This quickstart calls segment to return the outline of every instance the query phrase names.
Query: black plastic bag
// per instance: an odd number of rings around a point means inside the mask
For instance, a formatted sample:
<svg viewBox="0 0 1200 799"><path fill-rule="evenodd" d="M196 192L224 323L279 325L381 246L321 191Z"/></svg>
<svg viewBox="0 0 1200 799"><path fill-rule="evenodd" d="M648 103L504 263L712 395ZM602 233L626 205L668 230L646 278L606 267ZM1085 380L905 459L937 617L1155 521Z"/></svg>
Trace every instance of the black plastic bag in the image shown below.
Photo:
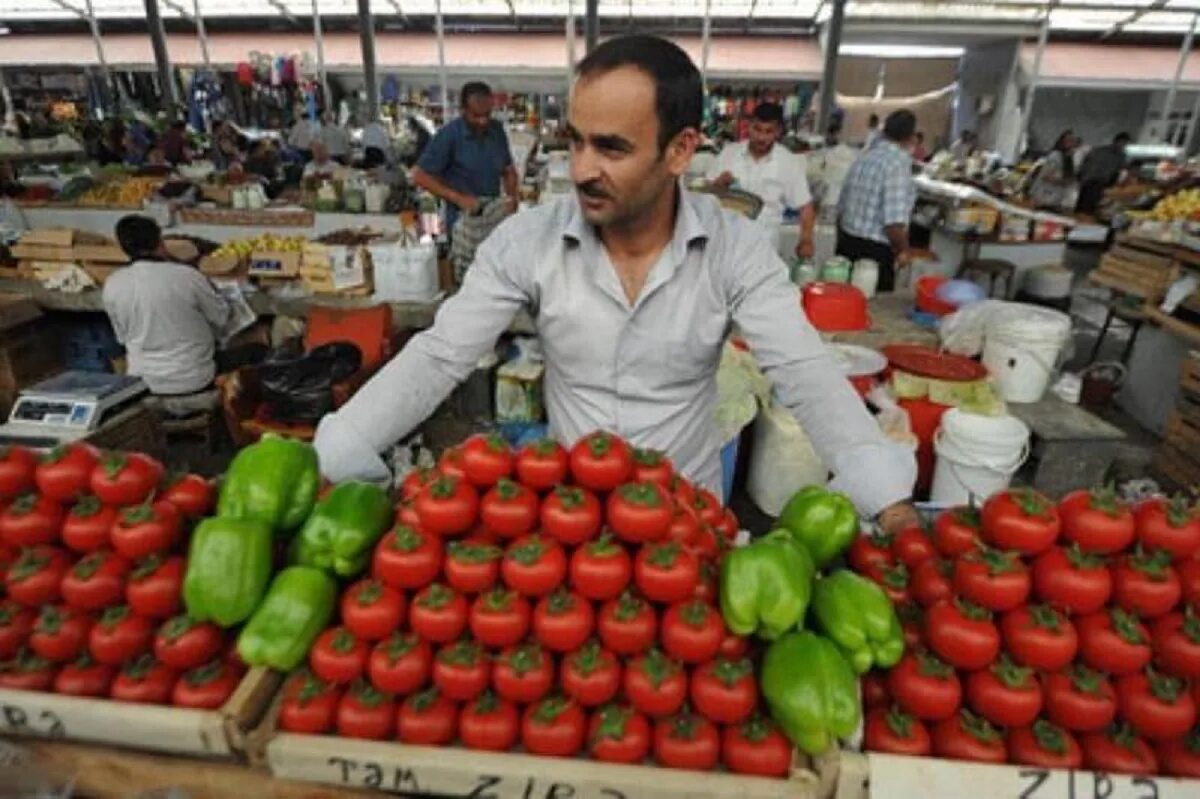
<svg viewBox="0 0 1200 799"><path fill-rule="evenodd" d="M362 354L358 346L349 342L331 342L297 356L277 352L256 368L262 390L262 396L267 417L282 422L313 424L334 408L333 385L355 374L361 368Z"/></svg>

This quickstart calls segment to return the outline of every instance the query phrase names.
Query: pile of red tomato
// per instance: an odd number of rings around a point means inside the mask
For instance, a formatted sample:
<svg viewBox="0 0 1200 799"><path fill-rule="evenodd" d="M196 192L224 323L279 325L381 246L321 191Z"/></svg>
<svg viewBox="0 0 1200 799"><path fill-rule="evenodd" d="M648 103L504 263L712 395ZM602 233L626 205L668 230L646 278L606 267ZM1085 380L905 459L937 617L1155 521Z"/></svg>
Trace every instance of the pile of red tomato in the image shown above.
<svg viewBox="0 0 1200 799"><path fill-rule="evenodd" d="M911 527L892 539L869 537L858 540L849 553L853 567L882 585L899 607L911 651L890 672L869 674L864 686L867 749L896 753L1112 772L1200 777L1200 558L1200 515L1183 500L1151 499L1133 508L1119 501L1111 490L1077 491L1057 505L1028 489L1010 489L988 499L981 509L955 508L940 514L930 531Z"/></svg>
<svg viewBox="0 0 1200 799"><path fill-rule="evenodd" d="M655 452L635 450L618 437L595 432L567 451L551 440L513 451L497 436L475 436L444 455L436 469L415 472L404 482L396 526L376 545L371 576L348 587L340 598L340 624L322 633L310 653L309 668L290 679L278 722L284 730L437 745L459 742L466 748L562 756L585 753L598 760L697 769L725 766L736 773L785 776L791 763L791 745L758 710L758 690L745 639L728 634L716 605L716 559L737 530L737 521L712 494L675 475L668 459Z"/></svg>
<svg viewBox="0 0 1200 799"><path fill-rule="evenodd" d="M0 448L0 642L0 687L200 708L219 708L233 691L243 673L221 628L193 622L182 614L181 591L188 520L206 514L213 501L212 485L196 474L168 479L160 462L141 453L103 453L86 444L76 442L41 457L19 445Z"/></svg>

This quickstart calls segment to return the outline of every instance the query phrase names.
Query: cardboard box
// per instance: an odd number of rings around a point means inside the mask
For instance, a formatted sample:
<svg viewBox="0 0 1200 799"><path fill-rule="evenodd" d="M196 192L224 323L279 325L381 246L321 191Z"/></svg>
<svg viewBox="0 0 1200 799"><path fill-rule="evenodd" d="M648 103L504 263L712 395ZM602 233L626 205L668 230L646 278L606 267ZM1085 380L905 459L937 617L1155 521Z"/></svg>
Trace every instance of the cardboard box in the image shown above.
<svg viewBox="0 0 1200 799"><path fill-rule="evenodd" d="M289 278L296 277L299 273L302 257L302 252L262 251L256 251L250 255L248 272L250 276L276 278Z"/></svg>

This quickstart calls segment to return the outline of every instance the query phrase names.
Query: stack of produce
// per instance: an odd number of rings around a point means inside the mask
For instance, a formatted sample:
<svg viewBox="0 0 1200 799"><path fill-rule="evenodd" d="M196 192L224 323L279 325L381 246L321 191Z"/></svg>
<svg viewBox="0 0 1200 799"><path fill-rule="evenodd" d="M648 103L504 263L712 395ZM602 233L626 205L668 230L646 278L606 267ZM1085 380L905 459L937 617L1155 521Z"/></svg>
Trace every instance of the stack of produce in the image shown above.
<svg viewBox="0 0 1200 799"><path fill-rule="evenodd" d="M656 452L633 450L617 436L595 432L568 452L552 441L533 443L516 452L495 436L475 436L443 457L437 469L413 472L404 483L395 525L372 549L363 538L333 549L332 569L342 577L358 572L370 554L371 576L351 584L341 594L339 622L322 633L309 655L309 669L297 672L286 686L278 723L283 730L377 739L502 751L521 745L527 753L563 757L585 752L598 760L633 763L651 758L663 766L711 770L719 763L736 772L782 777L790 769L792 745L759 710L759 694L746 637L729 633L716 606L716 564L737 529L736 519L710 494L674 474L670 461ZM792 592L790 599L750 595L754 587L742 583L742 596L731 600L739 615L781 600L806 605L786 574L749 574L777 563L764 552L740 578Z"/></svg>
<svg viewBox="0 0 1200 799"><path fill-rule="evenodd" d="M931 535L915 527L890 540L879 537L859 539L849 553L854 568L880 583L901 608L908 637L916 649L887 673L873 672L864 687L868 712L866 748L896 753L1116 772L1200 777L1200 727L1196 726L1200 689L1200 515L1183 500L1152 499L1133 509L1120 502L1111 490L1075 491L1057 505L1029 489L1012 489L991 497L981 509L957 508L939 515Z"/></svg>
<svg viewBox="0 0 1200 799"><path fill-rule="evenodd" d="M181 556L191 521L209 511L212 492L209 482L195 475L165 479L162 464L141 453L102 453L87 444L74 443L40 458L23 447L11 446L0 451L0 569L5 597L0 605L0 687L194 707L215 708L224 703L240 679L242 665L230 656L227 638L219 628L181 615L181 585L186 564Z"/></svg>
<svg viewBox="0 0 1200 799"><path fill-rule="evenodd" d="M145 201L163 184L164 179L160 177L123 176L85 190L75 201L78 205L86 207L99 207L133 209L140 209Z"/></svg>

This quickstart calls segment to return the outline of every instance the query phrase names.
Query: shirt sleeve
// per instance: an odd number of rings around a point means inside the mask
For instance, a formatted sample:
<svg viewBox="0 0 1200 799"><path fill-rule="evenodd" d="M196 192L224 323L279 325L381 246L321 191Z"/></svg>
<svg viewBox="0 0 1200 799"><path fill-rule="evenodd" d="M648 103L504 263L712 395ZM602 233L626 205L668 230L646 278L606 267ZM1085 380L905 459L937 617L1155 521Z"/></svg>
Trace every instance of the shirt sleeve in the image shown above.
<svg viewBox="0 0 1200 799"><path fill-rule="evenodd" d="M119 343L126 344L128 332L124 316L121 312L117 295L117 281L111 281L106 282L102 291L102 302Z"/></svg>
<svg viewBox="0 0 1200 799"><path fill-rule="evenodd" d="M314 440L323 474L332 481L352 479L385 480L390 472L378 454L420 425L470 372L508 326L516 312L530 303L532 278L526 252L522 252L522 243L529 239L518 229L523 220L516 216L496 229L480 246L460 290L440 307L432 328L417 335L338 411L321 419Z"/></svg>
<svg viewBox="0 0 1200 799"><path fill-rule="evenodd" d="M197 271L195 275L196 289L195 293L197 305L213 330L218 332L226 323L230 313L230 307L228 302L213 286L208 279Z"/></svg>
<svg viewBox="0 0 1200 799"><path fill-rule="evenodd" d="M786 184L786 203L789 208L800 209L809 204L812 200L807 174L807 161L803 155L793 155L791 173Z"/></svg>
<svg viewBox="0 0 1200 799"><path fill-rule="evenodd" d="M863 516L874 516L889 505L910 498L916 477L915 457L909 448L885 438L846 378L839 371L823 342L800 308L795 287L786 279L787 272L764 233L738 225L729 225L730 236L722 260L728 267L727 287L731 314L765 374L773 383L775 400L787 407L801 425L819 455L833 473L832 489L845 492Z"/></svg>
<svg viewBox="0 0 1200 799"><path fill-rule="evenodd" d="M447 124L429 141L416 165L425 172L432 175L441 176L448 170L452 162L453 144L453 135L451 127Z"/></svg>
<svg viewBox="0 0 1200 799"><path fill-rule="evenodd" d="M883 214L883 227L909 224L915 199L915 190L911 174L911 168L898 162L893 165L889 164L884 181Z"/></svg>

